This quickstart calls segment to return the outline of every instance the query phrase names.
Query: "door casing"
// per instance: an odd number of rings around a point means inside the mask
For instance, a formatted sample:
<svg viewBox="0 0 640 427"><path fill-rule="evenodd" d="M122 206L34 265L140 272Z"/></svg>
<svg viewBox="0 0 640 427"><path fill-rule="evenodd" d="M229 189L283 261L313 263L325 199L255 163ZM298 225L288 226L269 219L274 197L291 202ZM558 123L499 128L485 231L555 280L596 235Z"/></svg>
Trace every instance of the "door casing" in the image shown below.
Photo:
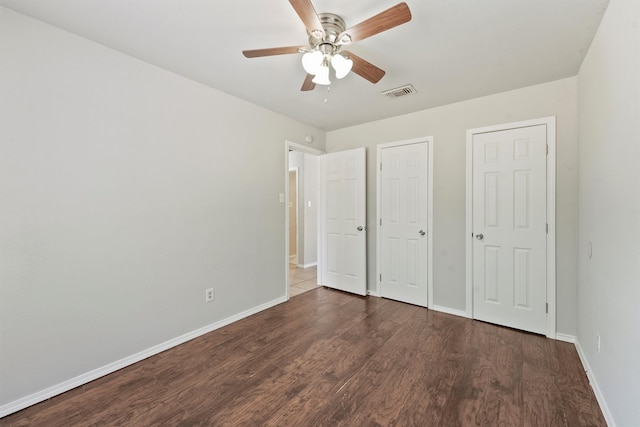
<svg viewBox="0 0 640 427"><path fill-rule="evenodd" d="M289 198L286 206L288 210L289 214L288 228L289 232L289 251L291 252L292 243L294 244L296 250L294 254L288 253L291 260L293 255L296 255L296 264L300 264L299 249L299 245L298 218L299 214L298 210L299 184L298 182L299 178L299 170L298 167L289 169L289 189L288 193ZM289 205L292 198L295 200L294 208L293 211ZM293 181L296 191L292 191L291 185ZM292 213L295 213L295 220L292 219ZM291 237L292 230L295 234L294 238ZM291 223L296 223L294 228ZM293 173L293 179L291 178Z"/></svg>
<svg viewBox="0 0 640 427"><path fill-rule="evenodd" d="M466 183L466 313L469 318L474 318L473 309L473 144L473 136L477 134L541 125L545 125L548 150L548 154L546 158L547 166L546 184L547 194L547 213L546 217L548 226L547 241L546 245L547 263L546 281L548 310L547 319L547 328L546 337L556 339L556 220L555 216L556 184L556 116L542 118L471 129L467 130L466 139L466 174L467 178Z"/></svg>
<svg viewBox="0 0 640 427"><path fill-rule="evenodd" d="M421 143L426 143L427 149L427 184L426 188L427 194L427 236L427 275L427 307L433 309L433 136L423 137L380 144L377 147L377 156L376 173L377 177L376 190L376 199L377 211L376 226L377 230L376 235L376 281L377 285L375 291L369 290L369 294L377 297L381 297L381 284L379 279L381 274L382 247L381 234L379 231L382 212L382 176L380 172L382 159L382 150L386 148Z"/></svg>

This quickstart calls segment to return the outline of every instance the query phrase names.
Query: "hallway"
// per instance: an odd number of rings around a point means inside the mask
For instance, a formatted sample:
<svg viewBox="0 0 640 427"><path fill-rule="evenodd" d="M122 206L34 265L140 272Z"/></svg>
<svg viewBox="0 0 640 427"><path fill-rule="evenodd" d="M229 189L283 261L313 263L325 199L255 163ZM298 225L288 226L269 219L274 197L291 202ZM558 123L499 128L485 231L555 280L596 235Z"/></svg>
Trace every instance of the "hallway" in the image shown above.
<svg viewBox="0 0 640 427"><path fill-rule="evenodd" d="M289 263L289 298L293 297L318 287L317 282L317 267L301 268L297 267L295 263Z"/></svg>

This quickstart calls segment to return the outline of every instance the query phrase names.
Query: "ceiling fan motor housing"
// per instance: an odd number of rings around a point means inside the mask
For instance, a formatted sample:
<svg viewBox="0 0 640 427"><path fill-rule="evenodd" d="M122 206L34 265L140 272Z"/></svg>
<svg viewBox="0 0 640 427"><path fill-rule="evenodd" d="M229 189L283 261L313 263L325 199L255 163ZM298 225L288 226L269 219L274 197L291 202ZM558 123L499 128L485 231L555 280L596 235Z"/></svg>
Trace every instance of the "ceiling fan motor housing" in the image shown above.
<svg viewBox="0 0 640 427"><path fill-rule="evenodd" d="M334 52L339 48L338 41L338 36L345 31L346 27L345 21L338 15L330 13L322 13L318 15L325 33L324 39L319 31L315 32L313 31L309 32L309 42L312 47L316 48L320 45L329 45L332 47L331 51ZM323 50L329 50L328 47L323 47Z"/></svg>

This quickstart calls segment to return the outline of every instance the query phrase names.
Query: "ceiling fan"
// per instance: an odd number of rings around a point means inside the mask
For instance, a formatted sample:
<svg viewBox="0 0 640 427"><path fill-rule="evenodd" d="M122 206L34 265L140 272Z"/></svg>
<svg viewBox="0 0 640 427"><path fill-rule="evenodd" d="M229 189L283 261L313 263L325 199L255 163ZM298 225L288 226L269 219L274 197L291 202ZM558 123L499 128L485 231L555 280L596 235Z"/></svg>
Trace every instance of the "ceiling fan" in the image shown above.
<svg viewBox="0 0 640 427"><path fill-rule="evenodd" d="M333 68L338 79L343 78L351 71L375 84L385 75L385 71L354 54L347 51L340 52L342 47L367 38L405 23L411 20L411 13L406 3L402 2L358 24L347 29L345 22L340 16L330 13L323 13L317 14L310 0L289 0L306 27L309 39L309 46L293 46L248 50L242 51L245 57L250 58L297 53L303 53L302 64L307 74L301 89L303 91L313 90L317 84L324 85L330 85L329 64Z"/></svg>

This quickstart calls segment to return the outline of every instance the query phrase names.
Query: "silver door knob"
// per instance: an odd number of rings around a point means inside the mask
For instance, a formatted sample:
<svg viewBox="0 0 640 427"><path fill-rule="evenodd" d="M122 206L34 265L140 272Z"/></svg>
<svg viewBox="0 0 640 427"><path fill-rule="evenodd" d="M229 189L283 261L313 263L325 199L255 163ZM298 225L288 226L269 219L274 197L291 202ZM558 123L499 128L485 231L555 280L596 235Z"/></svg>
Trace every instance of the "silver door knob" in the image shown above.
<svg viewBox="0 0 640 427"><path fill-rule="evenodd" d="M484 237L482 233L478 234L476 236L477 241L478 240L482 240Z"/></svg>
<svg viewBox="0 0 640 427"><path fill-rule="evenodd" d="M424 230L420 230L419 233L422 237L423 236L426 234Z"/></svg>
<svg viewBox="0 0 640 427"><path fill-rule="evenodd" d="M362 226L358 226L357 229L359 231L363 231L364 229L364 227Z"/></svg>

